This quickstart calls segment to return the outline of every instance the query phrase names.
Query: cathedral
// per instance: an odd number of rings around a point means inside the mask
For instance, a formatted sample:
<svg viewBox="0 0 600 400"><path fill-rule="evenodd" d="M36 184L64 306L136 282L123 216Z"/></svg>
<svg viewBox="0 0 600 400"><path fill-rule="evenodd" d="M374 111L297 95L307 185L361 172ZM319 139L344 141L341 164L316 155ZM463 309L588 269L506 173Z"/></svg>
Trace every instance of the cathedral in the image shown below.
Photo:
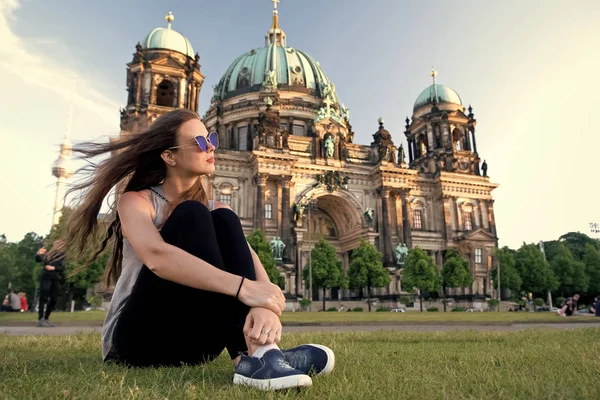
<svg viewBox="0 0 600 400"><path fill-rule="evenodd" d="M218 132L221 146L216 153L215 174L204 178L208 197L229 204L239 217L246 233L260 228L274 247L281 274L285 277L285 292L289 297L310 296L302 278L302 271L309 266L309 254L315 242L323 238L335 248L345 270L349 268L353 249L359 246L361 238L375 245L383 255L383 262L391 278L390 286L375 290L377 296L396 296L410 288L402 288L402 268L407 250L416 247L426 250L441 270L447 249L455 249L468 260L473 277L473 287L448 290L447 295L493 295L490 273L496 261L493 254L497 241L492 192L498 185L489 181L486 162L481 163L476 140L476 120L471 107L465 108L457 91L436 82L436 72L432 71L433 83L417 97L404 131L408 147L395 145L381 117L370 144L355 143L349 110L338 97L334 83L330 81L319 63L303 50L288 46L286 35L279 25L278 0L274 0L272 20L263 47L252 49L236 58L214 87L212 99L202 119L208 130ZM133 59L127 66L128 102L121 112L121 136L135 134L164 113L181 106L198 112L200 93L205 77L201 72L198 55L187 38L172 28L173 14L169 13L166 26L153 29L137 47ZM351 298L358 294L347 290L330 289L324 294L328 299ZM323 295L314 287L313 300Z"/></svg>

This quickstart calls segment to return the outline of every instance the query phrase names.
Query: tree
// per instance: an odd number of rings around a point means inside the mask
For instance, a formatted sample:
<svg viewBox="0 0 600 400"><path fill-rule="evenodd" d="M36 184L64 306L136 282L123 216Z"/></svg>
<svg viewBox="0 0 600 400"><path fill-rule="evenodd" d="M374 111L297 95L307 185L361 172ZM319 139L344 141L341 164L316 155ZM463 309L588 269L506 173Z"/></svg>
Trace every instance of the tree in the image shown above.
<svg viewBox="0 0 600 400"><path fill-rule="evenodd" d="M505 246L496 250L496 255L500 269L500 284L501 288L510 290L513 293L519 293L522 285L522 280L516 267L516 251ZM498 283L497 281L498 277L496 265L492 270L491 275L496 288Z"/></svg>
<svg viewBox="0 0 600 400"><path fill-rule="evenodd" d="M15 292L25 292L30 302L34 301L35 290L39 282L39 274L41 267L35 262L35 254L37 250L42 244L42 237L32 232L26 234L20 242L16 243L9 243L4 235L0 235L0 294L6 290L10 284Z"/></svg>
<svg viewBox="0 0 600 400"><path fill-rule="evenodd" d="M359 247L353 250L352 255L352 260L349 267L349 284L352 289L359 289L363 287L367 287L368 308L371 312L371 289L383 287L389 285L390 281L389 273L385 269L382 263L383 255L379 252L375 246L361 239Z"/></svg>
<svg viewBox="0 0 600 400"><path fill-rule="evenodd" d="M587 276L584 263L575 260L569 249L562 241L558 246L557 252L550 264L555 275L558 281L558 292L563 296L567 295L568 296L578 292L585 292L589 285L588 276Z"/></svg>
<svg viewBox="0 0 600 400"><path fill-rule="evenodd" d="M472 285L473 281L472 275L469 269L468 262L462 258L460 254L453 250L448 250L446 253L446 259L442 271L442 279L444 299L444 312L446 312L445 289L448 288L458 288L456 287L464 288Z"/></svg>
<svg viewBox="0 0 600 400"><path fill-rule="evenodd" d="M321 238L316 244L311 253L312 261L312 280L313 286L323 290L323 311L325 311L325 291L330 288L339 287L347 288L348 281L344 273L341 262L338 258L335 249L327 242ZM310 273L309 268L304 268L303 277L306 285L310 286Z"/></svg>
<svg viewBox="0 0 600 400"><path fill-rule="evenodd" d="M263 233L260 229L257 229L247 237L247 241L258 256L271 282L278 285L280 288L284 288L285 284L285 278L280 273L276 266L272 251L271 245L267 241Z"/></svg>
<svg viewBox="0 0 600 400"><path fill-rule="evenodd" d="M88 290L101 281L108 263L110 256L110 249L105 249L94 261L90 262L92 258L99 249L106 235L105 222L100 220L99 227L94 234L88 241L80 257L75 250L71 248L67 248L65 261L64 282L62 286L62 290L65 296L63 299L67 308L73 299L79 303L87 301L87 294ZM53 227L50 233L45 240L48 250L52 249L54 241L66 234L67 224L73 211L69 208L63 208L63 212L58 224Z"/></svg>
<svg viewBox="0 0 600 400"><path fill-rule="evenodd" d="M578 232L570 232L559 237L559 241L565 244L570 251L576 261L583 261L585 253L586 245L589 244L598 250L600 250L600 242L582 233Z"/></svg>
<svg viewBox="0 0 600 400"><path fill-rule="evenodd" d="M600 252L594 246L590 244L586 244L584 256L583 261L584 259L585 268L589 283L588 292L594 295L600 294Z"/></svg>
<svg viewBox="0 0 600 400"><path fill-rule="evenodd" d="M403 282L406 287L415 288L419 289L420 305L420 311L423 312L423 290L433 291L438 290L441 284L441 277L438 269L429 255L423 250L417 247L410 250L406 258L403 273Z"/></svg>
<svg viewBox="0 0 600 400"><path fill-rule="evenodd" d="M524 243L515 254L515 267L519 274L522 280L522 290L533 293L537 295L543 295L548 290L552 291L558 288L558 283L554 274L539 247L535 244L526 244Z"/></svg>

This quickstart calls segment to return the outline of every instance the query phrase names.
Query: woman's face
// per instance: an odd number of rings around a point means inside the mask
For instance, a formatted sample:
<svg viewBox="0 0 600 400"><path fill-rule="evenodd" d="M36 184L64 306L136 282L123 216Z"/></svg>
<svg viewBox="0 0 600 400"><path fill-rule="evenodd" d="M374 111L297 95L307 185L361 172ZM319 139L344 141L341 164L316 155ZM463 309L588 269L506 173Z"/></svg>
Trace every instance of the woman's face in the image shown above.
<svg viewBox="0 0 600 400"><path fill-rule="evenodd" d="M215 148L208 140L208 131L202 122L197 119L192 119L181 125L178 134L177 146L182 146L172 153L176 163L176 168L180 170L185 174L189 174L194 176L198 176L212 174L215 169L214 163L215 159L214 154ZM207 139L207 151L205 152L200 148L195 139L198 136L202 136Z"/></svg>

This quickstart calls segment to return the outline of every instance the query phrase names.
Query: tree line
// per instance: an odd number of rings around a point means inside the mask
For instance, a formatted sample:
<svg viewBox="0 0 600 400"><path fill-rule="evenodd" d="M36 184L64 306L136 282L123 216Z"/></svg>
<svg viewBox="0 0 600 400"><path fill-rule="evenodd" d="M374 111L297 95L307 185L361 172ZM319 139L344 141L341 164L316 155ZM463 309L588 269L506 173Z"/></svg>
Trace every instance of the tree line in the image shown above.
<svg viewBox="0 0 600 400"><path fill-rule="evenodd" d="M525 243L517 250L506 247L497 249L495 255L500 268L500 285L503 290L517 296L524 292L543 298L549 290L555 297L565 297L578 293L592 297L600 294L600 242L581 233L571 232L562 236L557 240L543 243L544 253L539 245ZM359 298L366 298L370 309L373 289L387 287L390 282L390 275L383 264L383 256L374 245L362 239L358 247L351 252L349 270L345 272L333 246L321 238L311 250L313 287L323 293L330 289L350 289L358 292ZM451 249L445 252L443 268L439 269L430 255L424 250L417 247L409 250L402 272L402 288L410 292L416 290L419 295L421 311L424 293L440 293L443 297L447 288L469 288L473 281L469 263L457 252ZM0 235L0 290L8 289L9 284L17 291L26 293L30 302L34 299L42 268L41 264L35 262L35 252L45 244L48 249L62 233L71 210L66 209L58 225L45 238L31 231L18 243L9 243L4 235ZM65 273L61 296L63 309L72 299L81 307L90 301L86 297L88 290L101 281L110 253L109 248L85 269L74 275L73 271L87 261L102 240L104 233L100 232L90 245L83 259L77 260L67 253ZM286 281L276 266L271 247L260 230L256 230L247 237L249 243L259 257L271 281L283 288ZM304 268L302 278L307 288L310 284L310 268ZM491 276L497 288L497 270L491 270ZM323 309L325 309L325 298L323 294Z"/></svg>

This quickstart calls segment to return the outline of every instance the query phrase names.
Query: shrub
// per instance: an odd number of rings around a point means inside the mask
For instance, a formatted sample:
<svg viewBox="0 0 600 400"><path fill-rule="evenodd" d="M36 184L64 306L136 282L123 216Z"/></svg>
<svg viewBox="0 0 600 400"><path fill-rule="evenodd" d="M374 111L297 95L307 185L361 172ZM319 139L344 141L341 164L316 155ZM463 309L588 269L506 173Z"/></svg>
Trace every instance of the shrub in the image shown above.
<svg viewBox="0 0 600 400"><path fill-rule="evenodd" d="M563 304L566 300L566 298L562 297L557 297L556 300L556 307L559 307L563 305Z"/></svg>
<svg viewBox="0 0 600 400"><path fill-rule="evenodd" d="M545 303L543 298L539 297L537 298L535 298L534 303L535 306L539 307L544 306Z"/></svg>
<svg viewBox="0 0 600 400"><path fill-rule="evenodd" d="M496 308L499 304L500 303L498 299L491 299L487 301L487 303L489 308Z"/></svg>
<svg viewBox="0 0 600 400"><path fill-rule="evenodd" d="M357 312L362 312L363 310L363 308L359 307L355 307L357 308L353 308L352 311Z"/></svg>
<svg viewBox="0 0 600 400"><path fill-rule="evenodd" d="M388 312L390 309L386 307L381 307L377 308L376 312Z"/></svg>
<svg viewBox="0 0 600 400"><path fill-rule="evenodd" d="M407 306L411 302L409 297L407 296L403 296L399 298L399 303L403 304Z"/></svg>
<svg viewBox="0 0 600 400"><path fill-rule="evenodd" d="M300 299L299 302L300 305L302 310L305 310L309 308L311 304L311 301L312 300L303 298L304 299Z"/></svg>
<svg viewBox="0 0 600 400"><path fill-rule="evenodd" d="M430 307L432 308L428 308L427 311L428 312L437 312L439 311L437 307Z"/></svg>
<svg viewBox="0 0 600 400"><path fill-rule="evenodd" d="M450 311L453 312L463 312L466 310L462 307L459 306L454 308Z"/></svg>
<svg viewBox="0 0 600 400"><path fill-rule="evenodd" d="M89 297L88 300L92 308L93 309L97 309L101 307L102 306L103 298L102 294L98 293Z"/></svg>
<svg viewBox="0 0 600 400"><path fill-rule="evenodd" d="M333 312L338 311L336 307L331 307L326 310L329 312Z"/></svg>

